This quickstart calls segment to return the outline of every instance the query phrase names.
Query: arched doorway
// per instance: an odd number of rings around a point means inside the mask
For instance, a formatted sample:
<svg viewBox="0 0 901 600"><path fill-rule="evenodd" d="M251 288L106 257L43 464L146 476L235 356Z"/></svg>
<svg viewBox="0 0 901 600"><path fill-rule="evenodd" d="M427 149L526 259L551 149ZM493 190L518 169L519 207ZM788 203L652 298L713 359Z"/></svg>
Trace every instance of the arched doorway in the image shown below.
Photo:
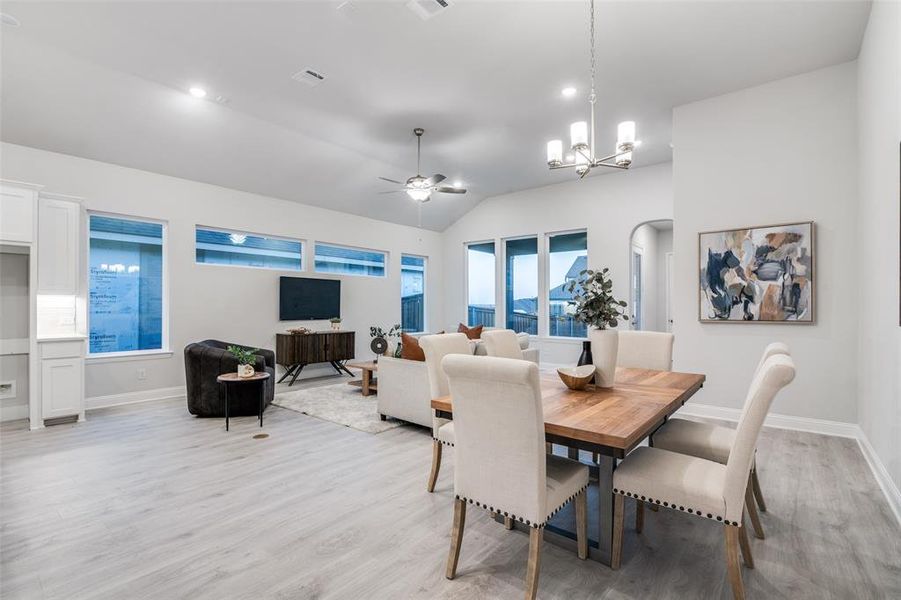
<svg viewBox="0 0 901 600"><path fill-rule="evenodd" d="M672 314L673 224L672 219L663 219L644 222L634 228L630 237L630 288L629 307L631 319L630 328L639 330L672 332Z"/></svg>

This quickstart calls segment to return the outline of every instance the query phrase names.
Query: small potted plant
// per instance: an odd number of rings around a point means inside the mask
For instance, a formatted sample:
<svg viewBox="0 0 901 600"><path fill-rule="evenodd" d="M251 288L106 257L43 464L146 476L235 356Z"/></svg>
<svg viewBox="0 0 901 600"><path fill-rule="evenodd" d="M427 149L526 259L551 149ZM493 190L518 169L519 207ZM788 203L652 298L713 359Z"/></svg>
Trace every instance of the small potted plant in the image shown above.
<svg viewBox="0 0 901 600"><path fill-rule="evenodd" d="M333 317L330 319L331 327L334 330L340 330L341 318L339 317Z"/></svg>
<svg viewBox="0 0 901 600"><path fill-rule="evenodd" d="M244 378L253 376L255 372L254 365L256 358L256 349L249 349L233 345L227 346L227 351L233 355L238 360L237 373L238 376Z"/></svg>
<svg viewBox="0 0 901 600"><path fill-rule="evenodd" d="M609 269L605 268L599 271L589 270L580 271L579 279L570 282L568 289L574 299L569 302L572 307L572 317L591 328L589 332L593 362L596 368L596 384L600 387L612 387L614 382L618 348L618 333L610 329L617 327L619 319L628 320L627 316L622 309L627 306L626 302L615 299L612 293L613 282L608 275Z"/></svg>

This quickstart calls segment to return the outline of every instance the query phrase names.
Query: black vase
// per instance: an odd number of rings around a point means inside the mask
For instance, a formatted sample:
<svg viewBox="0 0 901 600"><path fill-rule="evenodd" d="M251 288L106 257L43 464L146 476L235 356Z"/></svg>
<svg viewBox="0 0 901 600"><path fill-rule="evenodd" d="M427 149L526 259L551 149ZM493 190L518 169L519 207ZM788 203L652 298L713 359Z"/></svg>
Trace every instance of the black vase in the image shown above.
<svg viewBox="0 0 901 600"><path fill-rule="evenodd" d="M582 352L578 360L577 365L578 366L593 364L593 358L591 348L591 340L587 340L582 342Z"/></svg>

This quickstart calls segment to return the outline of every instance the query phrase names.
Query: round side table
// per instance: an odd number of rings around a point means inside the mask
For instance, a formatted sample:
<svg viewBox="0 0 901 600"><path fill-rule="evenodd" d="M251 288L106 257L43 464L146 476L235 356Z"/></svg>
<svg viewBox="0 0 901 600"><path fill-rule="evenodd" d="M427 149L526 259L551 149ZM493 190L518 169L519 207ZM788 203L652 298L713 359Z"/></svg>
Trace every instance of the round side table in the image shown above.
<svg viewBox="0 0 901 600"><path fill-rule="evenodd" d="M228 392L230 386L244 384L254 382L259 382L260 388L259 417L260 425L261 429L263 425L263 415L265 392L265 381L270 378L269 372L255 372L254 375L247 377L241 377L235 372L218 375L217 379L217 383L225 385L225 413L226 431L229 431L229 415Z"/></svg>

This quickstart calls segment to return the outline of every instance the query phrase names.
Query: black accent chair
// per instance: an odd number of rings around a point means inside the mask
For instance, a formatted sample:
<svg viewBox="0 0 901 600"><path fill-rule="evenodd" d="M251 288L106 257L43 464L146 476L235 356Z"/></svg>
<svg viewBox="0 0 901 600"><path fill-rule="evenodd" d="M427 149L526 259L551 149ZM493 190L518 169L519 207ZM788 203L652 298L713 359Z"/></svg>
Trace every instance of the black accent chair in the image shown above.
<svg viewBox="0 0 901 600"><path fill-rule="evenodd" d="M249 347L215 340L206 340L187 345L184 350L186 377L186 390L187 404L190 414L201 417L225 417L225 393L224 386L216 382L217 377L222 374L237 372L238 361L226 348L232 345L250 349ZM254 416L259 414L259 384L233 385L229 391L229 416ZM264 411L274 398L275 353L269 350L256 350L255 371L270 373L270 378L264 381Z"/></svg>

